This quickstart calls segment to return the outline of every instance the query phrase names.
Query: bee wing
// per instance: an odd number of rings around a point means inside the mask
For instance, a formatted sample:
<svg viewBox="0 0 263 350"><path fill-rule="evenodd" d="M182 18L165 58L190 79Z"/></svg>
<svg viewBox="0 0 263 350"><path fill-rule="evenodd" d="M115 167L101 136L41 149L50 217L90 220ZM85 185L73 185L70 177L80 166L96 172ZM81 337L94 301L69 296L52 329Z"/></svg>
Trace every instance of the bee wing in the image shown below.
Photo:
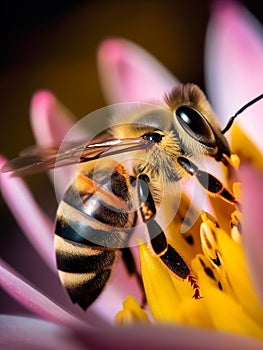
<svg viewBox="0 0 263 350"><path fill-rule="evenodd" d="M63 166L85 162L112 155L141 149L145 149L150 142L140 137L136 138L113 139L97 143L95 138L90 144L77 146L76 143L72 143L58 147L54 146L48 147L44 147L38 146L29 148L21 152L20 156L9 161L2 167L1 172L12 172L12 175L19 176L23 176L37 173Z"/></svg>

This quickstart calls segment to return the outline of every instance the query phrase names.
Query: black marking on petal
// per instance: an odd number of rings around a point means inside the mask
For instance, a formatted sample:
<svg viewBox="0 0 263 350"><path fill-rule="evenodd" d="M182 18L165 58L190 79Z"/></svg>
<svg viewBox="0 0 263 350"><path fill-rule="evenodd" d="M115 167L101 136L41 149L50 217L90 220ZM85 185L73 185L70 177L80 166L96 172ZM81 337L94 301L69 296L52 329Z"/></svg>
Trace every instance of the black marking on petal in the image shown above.
<svg viewBox="0 0 263 350"><path fill-rule="evenodd" d="M205 212L205 215L207 218L208 219L218 228L220 227L218 223L214 217L210 214L207 212ZM216 239L215 236L214 238Z"/></svg>
<svg viewBox="0 0 263 350"><path fill-rule="evenodd" d="M194 239L192 235L190 234L183 234L183 237L188 244L190 245L194 245Z"/></svg>
<svg viewBox="0 0 263 350"><path fill-rule="evenodd" d="M204 267L204 270L207 276L214 280L216 280L213 272L211 268L209 267Z"/></svg>
<svg viewBox="0 0 263 350"><path fill-rule="evenodd" d="M199 260L207 276L214 280L216 280L213 272L211 268L205 265L204 261L199 257Z"/></svg>
<svg viewBox="0 0 263 350"><path fill-rule="evenodd" d="M222 285L220 281L218 281L218 284L217 282L219 290L221 290L222 292L223 288Z"/></svg>
<svg viewBox="0 0 263 350"><path fill-rule="evenodd" d="M213 247L209 240L208 239L207 235L204 233L203 234L203 235L206 245L208 249L212 249Z"/></svg>
<svg viewBox="0 0 263 350"><path fill-rule="evenodd" d="M217 244L217 236L215 231L211 228L211 232L214 239Z"/></svg>
<svg viewBox="0 0 263 350"><path fill-rule="evenodd" d="M199 260L203 268L205 268L205 264L203 260L199 257Z"/></svg>
<svg viewBox="0 0 263 350"><path fill-rule="evenodd" d="M221 266L221 262L217 252L216 253L216 257L215 258L211 258L210 256L210 258L213 262L215 265L220 266Z"/></svg>

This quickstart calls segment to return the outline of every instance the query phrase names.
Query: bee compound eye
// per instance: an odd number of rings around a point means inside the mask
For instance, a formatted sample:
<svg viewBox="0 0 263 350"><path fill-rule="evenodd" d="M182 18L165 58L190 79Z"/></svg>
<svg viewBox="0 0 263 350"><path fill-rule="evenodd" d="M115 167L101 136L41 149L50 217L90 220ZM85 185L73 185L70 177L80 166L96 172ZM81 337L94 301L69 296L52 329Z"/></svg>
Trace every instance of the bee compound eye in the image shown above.
<svg viewBox="0 0 263 350"><path fill-rule="evenodd" d="M175 114L177 119L184 131L189 134L192 138L208 147L216 147L216 141L211 127L208 122L202 114L194 108L189 106L180 106L176 109Z"/></svg>

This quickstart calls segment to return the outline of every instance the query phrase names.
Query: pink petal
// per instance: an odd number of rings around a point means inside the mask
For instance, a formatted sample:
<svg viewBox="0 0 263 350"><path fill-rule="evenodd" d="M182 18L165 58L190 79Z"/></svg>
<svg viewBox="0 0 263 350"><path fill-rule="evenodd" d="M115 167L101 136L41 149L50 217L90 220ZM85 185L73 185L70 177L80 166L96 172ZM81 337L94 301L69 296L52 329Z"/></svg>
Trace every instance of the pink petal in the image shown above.
<svg viewBox="0 0 263 350"><path fill-rule="evenodd" d="M0 284L3 289L7 291L10 295L27 308L32 312L42 317L47 320L66 326L74 327L79 326L83 327L83 323L65 311L31 286L27 282L23 281L21 277L17 274L5 263L0 259Z"/></svg>
<svg viewBox="0 0 263 350"><path fill-rule="evenodd" d="M45 91L39 91L34 94L31 101L30 115L31 125L34 135L38 144L43 146L47 146L60 144L67 133L73 125L73 122L75 118L56 98L51 92Z"/></svg>
<svg viewBox="0 0 263 350"><path fill-rule="evenodd" d="M10 176L8 173L0 173L0 182L2 195L24 233L46 263L55 271L55 259L53 245L53 224L42 210L38 206L23 180L19 178ZM3 157L0 157L0 169L6 161Z"/></svg>
<svg viewBox="0 0 263 350"><path fill-rule="evenodd" d="M211 19L208 27L206 45L206 74L208 91L214 107L216 111L222 118L222 127L226 125L226 120L245 104L263 92L263 33L262 28L258 21L241 5L237 2L229 1L216 1L214 5ZM262 134L263 120L262 116L263 100L248 109L239 117L238 122L244 130L256 143L263 151Z"/></svg>
<svg viewBox="0 0 263 350"><path fill-rule="evenodd" d="M263 174L249 167L241 168L241 175L243 194L243 206L244 220L243 239L251 275L254 285L263 305L263 257L262 253L263 241L262 216L263 210Z"/></svg>
<svg viewBox="0 0 263 350"><path fill-rule="evenodd" d="M169 92L178 82L176 78L156 59L139 46L125 39L111 38L101 43L98 52L98 66L101 84L104 95L109 103L126 102L135 102L160 101L165 93Z"/></svg>
<svg viewBox="0 0 263 350"><path fill-rule="evenodd" d="M65 350L74 349L83 349L83 344L85 344L84 349L94 349L98 350L107 349L124 349L128 350L139 349L149 350L156 349L173 349L189 350L193 349L212 350L220 350L230 343L233 348L241 350L251 349L256 350L262 349L263 342L252 338L239 336L228 333L201 330L196 328L168 326L148 327L143 325L138 327L121 327L116 329L108 328L101 328L98 332L89 330L76 335L60 326L52 324L42 320L31 318L8 316L0 316L0 345L6 349L19 349L22 347L28 349L43 349L52 350L61 349Z"/></svg>
<svg viewBox="0 0 263 350"><path fill-rule="evenodd" d="M246 337L224 332L210 330L206 330L199 328L186 327L173 325L167 325L149 326L141 325L139 326L121 327L113 329L102 329L99 335L90 333L88 336L87 345L89 349L120 349L131 350L138 349L151 350L156 349L174 350L178 349L183 350L213 350L232 349L245 350L249 349L258 350L262 350L263 342L254 338Z"/></svg>
<svg viewBox="0 0 263 350"><path fill-rule="evenodd" d="M61 326L43 320L18 316L0 315L0 349L16 349L37 350L41 349L50 350L83 350L87 349L76 334L69 330Z"/></svg>
<svg viewBox="0 0 263 350"><path fill-rule="evenodd" d="M34 94L31 101L30 116L31 125L33 133L38 144L42 146L50 146L57 145L59 146L67 134L71 129L73 127L75 118L72 113L63 106L51 92L45 91L39 91ZM53 180L55 174L55 189L57 194L58 200L60 200L61 196L64 192L70 181L75 167L68 166L57 169L55 173L51 170L50 175L51 179ZM75 139L81 138L82 140L83 135L80 130L75 131L73 138Z"/></svg>
<svg viewBox="0 0 263 350"><path fill-rule="evenodd" d="M17 285L17 276L2 266L0 275L1 277L1 284L6 288L13 290L13 296L17 297L19 300L28 298L25 304L31 303L31 310L56 323L68 326L78 332L78 340L84 341L88 349L120 348L124 348L128 350L136 348L151 349L158 348L173 349L178 348L183 350L188 349L218 350L223 348L227 344L231 344L232 348L245 349L261 349L263 344L262 341L246 337L216 331L209 331L196 328L177 326L168 326L148 327L123 327L114 329L110 328L100 327L99 333L83 326L81 322L73 318L58 307L29 286L20 280ZM2 316L0 324L0 345L10 344L15 346L20 341L31 347L31 341L35 347L34 329L38 335L37 325L41 323L43 326L49 324L42 321L34 320L35 327L30 323L30 319L24 317L20 323L20 318L10 318ZM75 338L71 340L67 337L73 333L64 332L60 334L51 335L51 340L55 342L51 349L56 349L55 345L60 345L61 337L67 339L74 350L80 343L75 343ZM48 330L60 329L59 326L49 327L45 333L45 327L40 328L46 338L49 334ZM13 333L13 339L11 339L11 329L17 329L17 334ZM42 341L40 333L37 340ZM41 344L46 344L44 339ZM41 346L34 348L41 348Z"/></svg>

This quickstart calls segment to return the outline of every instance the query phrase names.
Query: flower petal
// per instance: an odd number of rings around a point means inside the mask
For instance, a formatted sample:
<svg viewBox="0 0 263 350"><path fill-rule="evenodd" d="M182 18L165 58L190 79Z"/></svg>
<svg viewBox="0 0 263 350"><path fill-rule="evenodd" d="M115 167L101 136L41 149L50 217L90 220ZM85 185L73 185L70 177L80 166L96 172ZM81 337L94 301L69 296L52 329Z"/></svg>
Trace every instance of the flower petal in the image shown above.
<svg viewBox="0 0 263 350"><path fill-rule="evenodd" d="M222 232L218 237L218 249L222 254L222 258L224 265L225 270L228 277L233 290L236 296L236 300L240 303L247 314L251 316L258 324L262 323L263 317L263 310L260 306L259 301L255 293L248 271L247 266L242 248L238 243L233 241L227 234Z"/></svg>
<svg viewBox="0 0 263 350"><path fill-rule="evenodd" d="M72 316L46 297L31 286L27 282L23 281L21 277L13 271L11 267L10 267L0 259L0 283L1 287L7 291L10 295L27 308L34 313L50 321L67 326L73 327L78 326L83 327L84 323L83 323L76 318Z"/></svg>
<svg viewBox="0 0 263 350"><path fill-rule="evenodd" d="M187 325L200 328L208 329L212 329L214 328L209 314L205 306L205 302L203 298L199 300L198 300L191 298L187 298L187 300L185 300L180 304L178 309L176 312L178 315L179 323L185 325Z"/></svg>
<svg viewBox="0 0 263 350"><path fill-rule="evenodd" d="M222 117L222 127L224 127L227 119L246 103L262 93L263 69L263 33L262 28L255 18L241 5L237 2L231 1L216 1L208 28L207 32L206 49L206 74L208 91L214 107L218 115ZM262 104L262 100L245 111L238 121L239 124L263 151L263 145L261 132L263 124L263 119L261 118Z"/></svg>
<svg viewBox="0 0 263 350"><path fill-rule="evenodd" d="M24 346L27 349L43 349L50 350L63 349L67 350L74 349L83 349L83 344L85 344L84 349L121 349L132 350L137 348L146 350L159 349L173 350L176 348L183 350L195 349L210 350L220 350L230 343L233 348L241 350L251 349L256 350L261 350L263 342L249 337L239 336L228 333L202 330L195 328L185 327L165 326L151 327L141 324L134 327L121 327L116 329L108 328L103 328L96 332L91 332L87 329L86 333L76 335L61 326L52 324L42 320L31 318L8 316L0 316L0 342L1 348L10 349L19 349Z"/></svg>
<svg viewBox="0 0 263 350"><path fill-rule="evenodd" d="M203 250L206 257L210 260L213 265L213 271L218 273L220 277L220 282L224 292L231 295L242 307L247 314L259 324L261 324L263 317L263 310L260 306L258 299L253 288L247 268L243 250L241 245L235 241L221 229L216 227L213 223L205 222L201 225L200 231ZM227 290L224 289L227 284L229 285ZM215 281L210 281L211 283Z"/></svg>
<svg viewBox="0 0 263 350"><path fill-rule="evenodd" d="M112 103L123 102L156 101L161 100L164 94L170 91L178 82L167 69L147 52L135 44L125 39L111 38L101 43L98 52L98 68L103 92L108 102Z"/></svg>
<svg viewBox="0 0 263 350"><path fill-rule="evenodd" d="M31 127L37 143L42 146L59 146L68 132L73 127L75 118L57 99L50 91L39 91L34 94L31 101L30 114ZM63 194L71 179L75 168L70 166L64 166L64 167L57 169L55 173L52 171L49 172L52 183L55 175L55 189L58 195L59 200L62 194ZM83 135L79 129L75 129L73 135L76 141L79 137L82 141Z"/></svg>
<svg viewBox="0 0 263 350"><path fill-rule="evenodd" d="M28 350L35 350L39 349L52 350L83 350L87 349L76 334L69 330L61 326L42 320L33 318L7 315L0 315L0 349L20 349L24 348Z"/></svg>
<svg viewBox="0 0 263 350"><path fill-rule="evenodd" d="M229 295L221 291L213 285L213 280L206 275L198 259L195 259L194 263L196 272L198 270L198 280L200 284L204 299L204 303L203 306L209 311L210 317L216 329L232 332L255 337L263 339L263 328L248 315L238 302ZM198 269L198 264L200 265Z"/></svg>
<svg viewBox="0 0 263 350"><path fill-rule="evenodd" d="M30 116L32 130L36 139L38 144L44 146L56 145L60 143L63 139L72 126L75 118L56 98L51 92L47 91L39 91L34 94L31 101Z"/></svg>
<svg viewBox="0 0 263 350"><path fill-rule="evenodd" d="M185 259L190 262L196 254L201 252L200 231L200 226L201 222L200 212L195 206L193 202L193 197L190 201L190 198L183 192L174 218L169 225L165 231L171 243L178 251L183 253ZM171 206L175 204L172 202ZM172 201L175 201L174 197ZM177 199L176 202L177 205Z"/></svg>
<svg viewBox="0 0 263 350"><path fill-rule="evenodd" d="M262 151L258 148L257 148L252 139L247 136L245 130L242 130L239 126L235 125L233 125L231 135L232 139L231 146L231 151L239 156L241 163L246 163L254 166L259 169L263 170L263 162Z"/></svg>
<svg viewBox="0 0 263 350"><path fill-rule="evenodd" d="M263 261L262 248L263 244L262 217L263 184L263 176L262 172L253 169L249 167L241 167L241 175L243 194L243 211L244 215L243 232L242 236L246 255L248 259L248 265L250 272L250 274L259 297L263 308Z"/></svg>
<svg viewBox="0 0 263 350"><path fill-rule="evenodd" d="M1 192L17 221L27 237L43 259L54 271L55 269L55 257L53 253L53 238L52 234L53 230L53 223L48 218L44 212L40 209L23 180L17 177L13 177L6 173L0 173L0 178ZM6 161L3 157L0 157L0 169Z"/></svg>
<svg viewBox="0 0 263 350"><path fill-rule="evenodd" d="M172 272L168 270L161 261L158 256L154 256L146 245L141 243L139 247L140 251L141 271L147 300L154 319L158 322L180 322L180 314L175 311L180 307L181 295L185 296L185 298L191 298L193 291L190 286L190 284L185 281L180 280L172 276Z"/></svg>
<svg viewBox="0 0 263 350"><path fill-rule="evenodd" d="M148 324L149 323L149 319L147 314L145 310L143 310L133 296L130 295L124 300L123 305L123 309L117 313L115 320L116 324L119 325L131 325L137 323L144 323Z"/></svg>
<svg viewBox="0 0 263 350"><path fill-rule="evenodd" d="M228 347L229 348L244 350L250 349L257 350L262 350L263 342L251 337L240 336L226 332L208 330L204 330L196 327L168 325L149 326L142 324L136 326L120 327L113 330L110 328L100 330L99 334L95 333L93 337L89 333L89 338L86 345L96 349L123 349L127 350L142 349L147 350L158 349L175 350L173 349L188 350L192 349L205 350L220 350Z"/></svg>

